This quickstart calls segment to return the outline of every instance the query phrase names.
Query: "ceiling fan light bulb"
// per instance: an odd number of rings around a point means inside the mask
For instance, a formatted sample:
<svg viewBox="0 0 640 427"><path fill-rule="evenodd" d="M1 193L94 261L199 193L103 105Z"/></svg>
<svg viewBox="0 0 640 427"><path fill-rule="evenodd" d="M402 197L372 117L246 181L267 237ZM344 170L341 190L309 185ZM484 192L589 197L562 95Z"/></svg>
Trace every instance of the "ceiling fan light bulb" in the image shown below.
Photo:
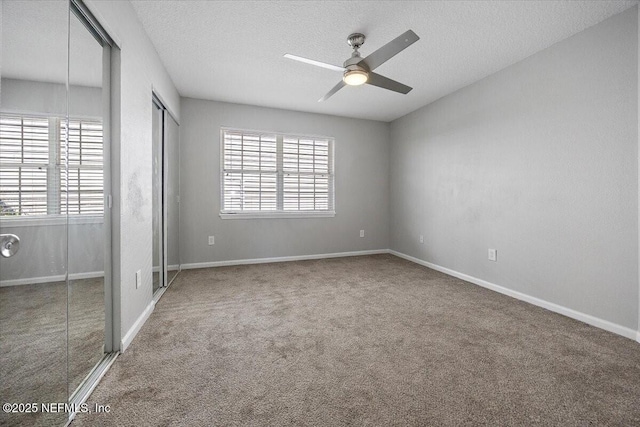
<svg viewBox="0 0 640 427"><path fill-rule="evenodd" d="M347 85L356 86L361 85L367 82L368 78L368 73L364 71L360 70L349 70L344 73L343 80Z"/></svg>

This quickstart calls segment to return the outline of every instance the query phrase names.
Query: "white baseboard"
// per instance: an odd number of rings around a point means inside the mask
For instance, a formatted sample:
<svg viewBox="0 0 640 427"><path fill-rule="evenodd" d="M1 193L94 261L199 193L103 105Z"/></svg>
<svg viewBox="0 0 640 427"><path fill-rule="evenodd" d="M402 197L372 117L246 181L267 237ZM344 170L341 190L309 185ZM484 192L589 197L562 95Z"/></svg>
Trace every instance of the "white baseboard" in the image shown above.
<svg viewBox="0 0 640 427"><path fill-rule="evenodd" d="M640 331L636 331L630 328L605 320L553 303L516 291L512 290L496 284L428 262L390 249L389 253L413 262L472 283L494 291L532 304L563 315L583 322L596 327L622 336L640 342Z"/></svg>
<svg viewBox="0 0 640 427"><path fill-rule="evenodd" d="M221 261L181 264L181 270L190 269L207 268L216 267L242 265L268 263L282 262L319 259L358 256L390 253L388 249L378 249L376 250L369 250L333 253L317 254L293 256L276 257L248 259Z"/></svg>
<svg viewBox="0 0 640 427"><path fill-rule="evenodd" d="M122 339L120 345L120 352L122 353L126 350L147 320L149 318L155 307L155 302L156 301L152 300L134 323L132 327L127 332Z"/></svg>
<svg viewBox="0 0 640 427"><path fill-rule="evenodd" d="M168 265L167 267L167 271L175 271L179 270L180 266L181 265L178 264L174 265ZM152 269L152 273L159 273L160 271L160 267L156 266L153 266Z"/></svg>
<svg viewBox="0 0 640 427"><path fill-rule="evenodd" d="M64 281L67 277L64 275L53 275L51 276L47 276L4 280L0 281L0 287L18 286L22 285L47 283ZM99 271L95 271L93 272L75 273L69 274L69 280L77 280L103 277L105 272Z"/></svg>

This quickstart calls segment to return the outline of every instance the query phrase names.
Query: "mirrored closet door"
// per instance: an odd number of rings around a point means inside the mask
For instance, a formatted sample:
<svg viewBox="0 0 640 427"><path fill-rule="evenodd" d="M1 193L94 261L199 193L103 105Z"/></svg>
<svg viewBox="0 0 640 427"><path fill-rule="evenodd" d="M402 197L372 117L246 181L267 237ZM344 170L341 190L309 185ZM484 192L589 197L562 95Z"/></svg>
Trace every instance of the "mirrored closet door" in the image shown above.
<svg viewBox="0 0 640 427"><path fill-rule="evenodd" d="M0 398L4 402L36 403L39 409L26 414L1 412L1 425L65 425L72 414L64 411L46 412L41 405L79 403L85 398L113 358L112 332L110 218L107 197L110 189L109 162L110 41L81 1L58 0L45 2L2 1L2 54L0 90Z"/></svg>
<svg viewBox="0 0 640 427"><path fill-rule="evenodd" d="M153 146L152 152L153 156L153 231L153 293L158 298L163 290L172 282L180 270L179 235L179 208L180 204L179 187L179 125L157 97L153 96L152 104Z"/></svg>

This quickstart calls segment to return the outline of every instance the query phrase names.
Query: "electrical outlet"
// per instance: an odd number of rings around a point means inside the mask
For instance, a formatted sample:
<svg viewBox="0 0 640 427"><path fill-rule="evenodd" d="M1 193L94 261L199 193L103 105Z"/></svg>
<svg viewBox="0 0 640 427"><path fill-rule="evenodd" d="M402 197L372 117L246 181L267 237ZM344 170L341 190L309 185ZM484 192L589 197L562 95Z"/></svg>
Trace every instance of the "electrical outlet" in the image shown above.
<svg viewBox="0 0 640 427"><path fill-rule="evenodd" d="M496 262L497 260L497 250L495 249L488 249L488 260Z"/></svg>
<svg viewBox="0 0 640 427"><path fill-rule="evenodd" d="M208 236L208 245L213 245L215 244L215 240L214 236Z"/></svg>
<svg viewBox="0 0 640 427"><path fill-rule="evenodd" d="M362 239L365 235L365 231L364 230L360 230L360 236Z"/></svg>
<svg viewBox="0 0 640 427"><path fill-rule="evenodd" d="M419 242L420 244L424 244L424 237L425 236L421 235L419 237Z"/></svg>
<svg viewBox="0 0 640 427"><path fill-rule="evenodd" d="M135 285L137 290L141 285L142 279L141 274L141 270L138 270L136 273L136 280Z"/></svg>

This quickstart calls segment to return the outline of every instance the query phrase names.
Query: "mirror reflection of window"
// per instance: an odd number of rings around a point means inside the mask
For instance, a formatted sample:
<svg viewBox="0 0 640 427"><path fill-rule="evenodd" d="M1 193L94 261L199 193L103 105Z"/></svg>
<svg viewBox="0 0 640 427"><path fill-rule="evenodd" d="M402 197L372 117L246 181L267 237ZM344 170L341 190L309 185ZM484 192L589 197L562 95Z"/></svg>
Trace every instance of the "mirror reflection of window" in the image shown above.
<svg viewBox="0 0 640 427"><path fill-rule="evenodd" d="M67 212L71 215L103 215L103 142L102 121L98 119L69 119L69 136L67 148L67 124L65 119L33 115L20 115L0 114L0 215L11 216L28 216L57 215ZM62 168L68 158L68 172L67 191L63 191Z"/></svg>

